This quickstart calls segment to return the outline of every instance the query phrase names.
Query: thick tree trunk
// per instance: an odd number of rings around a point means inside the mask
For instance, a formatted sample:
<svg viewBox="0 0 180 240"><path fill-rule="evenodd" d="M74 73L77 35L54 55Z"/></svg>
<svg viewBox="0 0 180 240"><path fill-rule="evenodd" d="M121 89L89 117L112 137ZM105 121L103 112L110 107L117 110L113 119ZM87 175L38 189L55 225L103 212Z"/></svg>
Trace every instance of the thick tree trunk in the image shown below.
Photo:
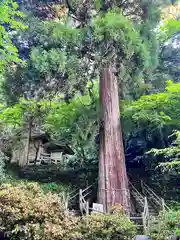
<svg viewBox="0 0 180 240"><path fill-rule="evenodd" d="M118 86L117 79L114 73L112 67L102 68L100 79L100 96L101 118L100 141L99 168L99 203L103 204L107 212L110 207L117 204L121 205L125 212L129 214L130 208L130 200L128 186L127 173L126 171L125 160L123 142L120 123L120 114L119 105Z"/></svg>

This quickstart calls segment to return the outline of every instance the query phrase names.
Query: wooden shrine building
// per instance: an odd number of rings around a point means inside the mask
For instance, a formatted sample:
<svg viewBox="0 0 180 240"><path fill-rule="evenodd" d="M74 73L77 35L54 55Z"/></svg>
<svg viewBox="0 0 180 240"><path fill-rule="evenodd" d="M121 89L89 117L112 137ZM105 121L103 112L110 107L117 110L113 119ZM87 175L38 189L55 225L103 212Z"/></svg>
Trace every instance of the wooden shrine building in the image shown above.
<svg viewBox="0 0 180 240"><path fill-rule="evenodd" d="M21 167L36 165L46 165L57 164L64 165L64 164L67 160L69 155L73 155L74 154L71 148L67 145L60 142L56 142L51 140L47 134L38 128L37 127L32 129L30 134L29 131L24 132L21 137L19 142L13 147L12 152L11 162L12 164L16 164Z"/></svg>

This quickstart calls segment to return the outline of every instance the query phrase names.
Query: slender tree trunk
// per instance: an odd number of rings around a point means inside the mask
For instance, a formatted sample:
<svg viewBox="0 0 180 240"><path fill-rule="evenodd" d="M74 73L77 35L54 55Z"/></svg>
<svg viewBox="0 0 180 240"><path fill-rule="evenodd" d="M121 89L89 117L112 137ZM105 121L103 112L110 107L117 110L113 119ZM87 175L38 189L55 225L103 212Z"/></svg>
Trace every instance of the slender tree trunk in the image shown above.
<svg viewBox="0 0 180 240"><path fill-rule="evenodd" d="M99 203L103 204L107 212L110 207L117 204L121 205L125 212L129 214L130 208L130 200L128 186L127 173L126 171L125 160L123 142L120 123L120 114L119 105L118 86L117 79L114 73L112 67L106 67L102 69L100 79L100 96L101 118L100 141L99 166Z"/></svg>

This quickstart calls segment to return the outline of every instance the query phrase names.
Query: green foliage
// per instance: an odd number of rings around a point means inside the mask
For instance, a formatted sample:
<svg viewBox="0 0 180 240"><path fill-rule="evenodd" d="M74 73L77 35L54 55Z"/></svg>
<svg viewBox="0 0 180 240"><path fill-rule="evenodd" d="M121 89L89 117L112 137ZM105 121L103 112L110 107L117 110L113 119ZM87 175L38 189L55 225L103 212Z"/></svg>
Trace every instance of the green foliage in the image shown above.
<svg viewBox="0 0 180 240"><path fill-rule="evenodd" d="M83 218L80 224L80 229L82 233L83 237L84 240L92 240L96 239L101 240L115 240L119 239L124 240L133 239L136 233L136 229L134 224L129 220L129 218L122 214L115 214L111 215L99 214L95 213Z"/></svg>
<svg viewBox="0 0 180 240"><path fill-rule="evenodd" d="M78 232L76 232L76 227L78 222L78 218L74 217L71 213L65 212L65 211L57 195L50 194L44 194L44 193L38 184L32 183L26 184L20 184L15 186L8 184L0 186L0 230L7 234L12 239L27 239L32 240L43 239L48 240L52 239L63 240L69 240L74 238L78 236Z"/></svg>
<svg viewBox="0 0 180 240"><path fill-rule="evenodd" d="M45 129L50 133L52 137L65 143L70 145L74 150L76 154L71 160L71 164L73 160L76 166L76 159L80 165L88 159L97 159L97 152L95 144L95 137L98 133L98 117L99 113L97 103L97 98L94 92L94 98L95 102L92 104L92 100L89 95L81 96L74 98L69 104L63 103L57 105L53 104L49 112L45 117Z"/></svg>
<svg viewBox="0 0 180 240"><path fill-rule="evenodd" d="M68 185L61 183L51 182L52 180L48 182L40 183L38 183L34 181L24 180L18 177L16 172L12 169L7 166L7 163L9 159L4 153L0 153L1 158L2 160L2 164L1 166L3 175L2 176L2 183L9 184L13 186L21 185L25 186L29 184L33 184L37 185L38 184L41 189L44 193L44 194L48 194L49 193L58 195L60 198L63 194L68 195L72 192L73 192L73 188L69 185Z"/></svg>
<svg viewBox="0 0 180 240"><path fill-rule="evenodd" d="M122 114L124 119L127 120L131 119L136 126L142 126L144 123L148 129L150 129L154 128L163 127L165 124L178 126L180 120L179 101L180 84L179 83L175 84L168 80L167 84L166 91L161 93L153 94L151 95L143 96L138 100L129 104L125 104L123 113Z"/></svg>
<svg viewBox="0 0 180 240"><path fill-rule="evenodd" d="M136 29L131 20L124 16L120 10L115 10L117 11L110 11L102 17L101 16L97 16L94 20L94 25L93 23L94 31L93 35L94 33L95 40L99 42L104 41L105 43L108 42L112 42L121 43L120 47L124 53L124 57L130 58L131 57L135 54L137 53L141 54L142 57L147 60L148 54L148 52L143 43L139 33L138 29ZM115 51L118 51L118 45L117 48ZM116 54L115 52L112 54ZM116 56L111 56L114 57Z"/></svg>
<svg viewBox="0 0 180 240"><path fill-rule="evenodd" d="M6 24L11 30L19 31L17 30L21 29L25 29L25 26L17 19L23 18L24 14L18 10L18 4L15 2L11 0L4 0L0 2L0 49L1 47L0 53L1 57L0 62L0 72L2 72L3 71L5 66L6 66L12 62L20 62L20 60L18 56L18 51L16 47L13 44L8 32L5 27Z"/></svg>
<svg viewBox="0 0 180 240"><path fill-rule="evenodd" d="M46 119L46 128L50 130L54 136L61 138L65 141L69 142L74 140L75 142L76 140L87 141L89 137L92 137L87 134L93 135L93 130L94 126L96 132L97 118L97 114L92 107L90 103L91 103L91 99L87 96L82 96L84 97L78 97L76 98L68 104L64 103L62 103L56 106L52 107ZM78 135L75 137L76 133Z"/></svg>
<svg viewBox="0 0 180 240"><path fill-rule="evenodd" d="M102 4L99 0L83 8L83 2L80 0L71 2L72 7L74 7L78 19L82 19L82 26L75 28L72 23L79 25L81 21L75 21L70 17L63 23L52 18L47 21L29 15L25 21L29 27L28 31L20 35L20 39L28 43L28 47L23 50L21 43L17 44L19 49L26 52L28 48L28 54L24 57L28 58L27 67L22 69L17 69L9 74L5 84L7 92L9 91L8 97L12 98L17 100L19 96L35 96L41 98L50 94L62 91L72 98L76 91L84 92L84 90L87 86L87 82L91 79L96 79L101 67L101 62L121 62L121 66L117 65L121 87L125 93L124 96L134 98L145 92L149 85L145 83L145 72L148 67L148 74L150 69L155 67L157 63L157 46L156 37L153 31L158 21L158 10L160 4L143 2L142 4L130 3L131 7L127 4L122 8L120 3L114 2L110 3L106 12L103 17L100 10ZM17 77L20 82L20 87L16 81ZM134 13L132 5L138 12ZM127 96L127 92L134 96ZM90 11L96 9L97 11ZM128 16L125 15L129 12Z"/></svg>
<svg viewBox="0 0 180 240"><path fill-rule="evenodd" d="M180 202L171 200L172 201L169 201L167 202L169 207L171 208L169 209L172 209L174 211L179 211L180 209ZM179 192L178 190L178 192L177 195Z"/></svg>
<svg viewBox="0 0 180 240"><path fill-rule="evenodd" d="M27 31L20 34L20 40L17 39L17 45L21 51L21 53L25 52L27 54L23 57L27 58L27 63L26 67L18 67L14 69L10 69L6 80L4 83L3 87L7 97L12 101L18 101L19 97L25 96L29 98L36 97L40 98L45 97L52 93L55 94L62 91L62 93L67 92L71 95L73 89L79 90L84 89L84 83L87 82L87 65L81 59L79 53L82 46L82 42L84 39L84 34L83 30L72 27L69 23L63 23L50 20L48 21L43 21L35 17L28 16L25 20L29 28ZM22 48L22 39L27 44L27 48ZM15 78L19 79L18 84ZM66 80L68 75L68 81Z"/></svg>
<svg viewBox="0 0 180 240"><path fill-rule="evenodd" d="M55 183L51 182L53 183L47 183L41 184L41 187L45 193L52 192L50 193L61 194L62 192L69 193L71 189L69 188L71 187L64 185Z"/></svg>
<svg viewBox="0 0 180 240"><path fill-rule="evenodd" d="M63 71L64 69L65 56L64 55L62 52L55 49L50 49L52 50L48 51L41 49L37 49L37 48L32 51L31 57L33 64L34 68L40 71L40 73L48 73L50 69L58 72L59 71Z"/></svg>
<svg viewBox="0 0 180 240"><path fill-rule="evenodd" d="M179 101L180 83L175 84L168 80L166 90L165 92L150 95L141 97L139 100L128 105L125 105L124 109L123 116L124 121L132 121L131 126L132 128L136 126L140 129L144 126L149 132L153 132L156 129L163 129L170 128L171 140L176 134L176 139L174 142L172 139L172 145L163 149L152 149L149 153L153 153L154 156L164 156L163 162L159 165L165 169L178 170L180 162L179 161L179 131L176 131L175 134L172 134L173 129L179 129L180 117L180 113L179 109L180 109Z"/></svg>
<svg viewBox="0 0 180 240"><path fill-rule="evenodd" d="M61 103L54 101L52 104L51 101L41 100L43 101L37 101L33 99L31 100L27 100L23 98L21 98L18 103L11 106L2 105L0 109L0 120L2 128L9 127L11 127L15 129L19 127L20 129L25 124L31 119L33 119L37 117L43 117L45 113L48 113L49 108L56 107Z"/></svg>
<svg viewBox="0 0 180 240"><path fill-rule="evenodd" d="M102 16L100 15L96 16L94 20L92 25L93 29L92 34L92 38L94 41L97 59L100 58L103 64L117 62L118 79L120 84L122 97L126 99L131 98L131 99L138 98L140 94L144 93L150 86L145 82L145 78L150 77L150 73L157 65L157 49L158 45L155 34L153 33L154 29L154 24L155 23L151 24L151 20L156 22L155 19L150 18L145 21L147 22L141 24L133 21L130 16L127 17L124 13L121 8L114 8L113 10L109 11ZM149 72L146 75L146 69ZM148 7L149 12L150 7Z"/></svg>
<svg viewBox="0 0 180 240"><path fill-rule="evenodd" d="M163 168L165 170L171 170L171 171L175 169L175 170L179 172L180 166L180 157L179 159L180 153L180 132L178 131L177 131L171 136L172 138L174 134L176 136L176 140L171 143L173 144L168 147L163 149L153 149L147 153L150 153L156 156L164 156L166 161L163 162L158 165Z"/></svg>
<svg viewBox="0 0 180 240"><path fill-rule="evenodd" d="M179 236L180 232L180 225L179 227L180 219L180 211L171 211L164 214L159 214L161 215L151 221L150 226L150 236L155 240L163 240L167 238L169 236L176 234Z"/></svg>
<svg viewBox="0 0 180 240"><path fill-rule="evenodd" d="M7 125L18 126L22 125L23 117L24 112L27 110L26 106L20 103L10 107L2 106L0 113L0 120L3 127L7 124Z"/></svg>
<svg viewBox="0 0 180 240"><path fill-rule="evenodd" d="M143 96L139 100L129 103L125 102L121 112L125 141L127 138L126 147L127 161L141 162L146 167L147 171L150 175L149 182L158 188L162 195L166 196L167 199L171 199L178 200L179 193L178 195L177 189L179 176L179 144L177 140L175 141L176 136L173 134L175 129L179 132L180 114L179 110L180 108L179 102L180 83L175 84L168 80L166 89L164 92ZM146 154L153 149L154 154ZM170 171L166 171L165 175L163 170L172 170Z"/></svg>
<svg viewBox="0 0 180 240"><path fill-rule="evenodd" d="M71 55L76 48L80 46L82 37L82 32L78 29L73 28L65 24L59 23L61 22L47 21L42 22L38 21L36 26L32 26L32 27L29 31L28 35L34 34L35 32L39 35L38 46L32 49L30 59L35 70L40 73L49 75L53 72L61 73L65 71L65 66L67 63L69 55L71 49ZM52 37L49 40L49 34Z"/></svg>
<svg viewBox="0 0 180 240"><path fill-rule="evenodd" d="M159 35L160 41L164 43L164 42L168 40L176 33L180 30L180 21L175 19L169 19L171 20L164 21L162 25L160 27L160 33Z"/></svg>

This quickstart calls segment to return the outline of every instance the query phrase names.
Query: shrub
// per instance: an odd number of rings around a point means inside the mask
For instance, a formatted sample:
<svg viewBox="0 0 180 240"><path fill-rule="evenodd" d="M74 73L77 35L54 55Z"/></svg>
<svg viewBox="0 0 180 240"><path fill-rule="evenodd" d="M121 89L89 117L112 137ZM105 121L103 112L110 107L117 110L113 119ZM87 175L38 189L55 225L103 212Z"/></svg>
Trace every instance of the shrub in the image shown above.
<svg viewBox="0 0 180 240"><path fill-rule="evenodd" d="M157 218L152 219L152 220L150 224L150 234L154 240L162 240L169 239L168 237L175 234L180 235L180 211L171 211L164 214L161 213Z"/></svg>
<svg viewBox="0 0 180 240"><path fill-rule="evenodd" d="M83 237L83 240L128 240L133 239L133 238L136 234L136 228L134 224L124 215L123 214L115 213L111 215L105 214L94 213L86 217L84 217L79 225L80 230Z"/></svg>
<svg viewBox="0 0 180 240"><path fill-rule="evenodd" d="M0 186L0 231L2 231L6 234L13 240L22 240L20 239L27 240L57 240L67 240L74 239L78 236L78 232L76 230L79 219L69 212L65 211L58 198L57 195L51 193L45 194L41 188L38 184L34 183L24 184L22 183L15 186L9 184L5 184Z"/></svg>
<svg viewBox="0 0 180 240"><path fill-rule="evenodd" d="M180 202L179 201L175 201L171 200L167 202L169 207L171 208L169 209L172 209L174 211L180 211ZM180 190L178 189L176 189L177 197L180 192Z"/></svg>
<svg viewBox="0 0 180 240"><path fill-rule="evenodd" d="M51 192L52 193L61 194L63 192L68 193L74 190L70 188L72 187L70 187L62 184L53 183L53 182L51 183L45 183L41 184L41 187L45 193Z"/></svg>

